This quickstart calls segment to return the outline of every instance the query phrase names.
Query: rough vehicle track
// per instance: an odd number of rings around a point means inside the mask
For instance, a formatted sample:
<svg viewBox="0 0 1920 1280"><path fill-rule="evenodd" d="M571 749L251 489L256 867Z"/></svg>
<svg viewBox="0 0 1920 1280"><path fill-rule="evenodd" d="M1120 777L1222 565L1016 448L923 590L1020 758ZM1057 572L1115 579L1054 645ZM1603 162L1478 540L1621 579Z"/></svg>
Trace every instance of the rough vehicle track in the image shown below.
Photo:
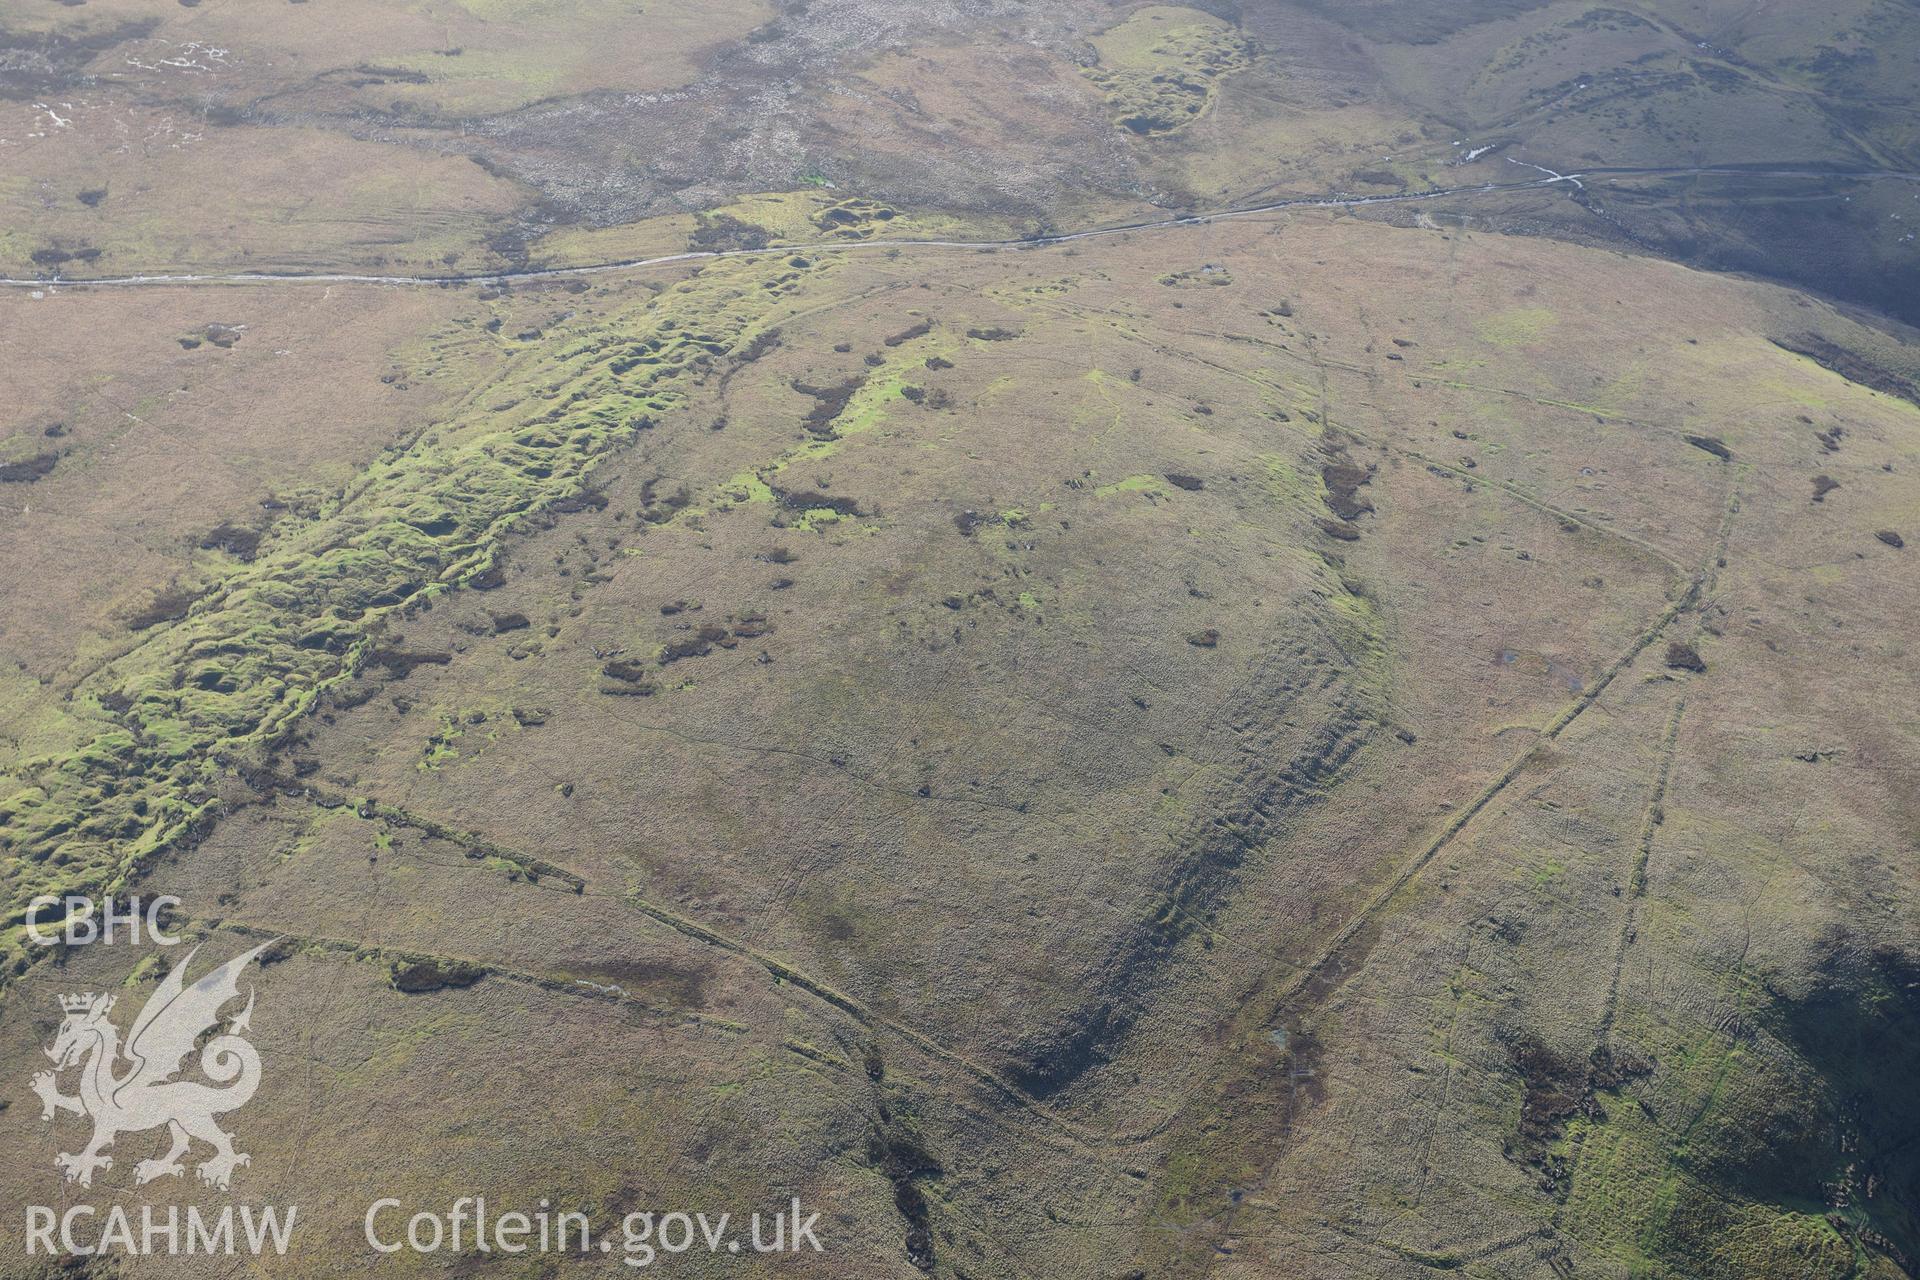
<svg viewBox="0 0 1920 1280"><path fill-rule="evenodd" d="M1296 1001L1313 990L1316 980L1333 968L1344 950L1475 818L1507 789L1541 748L1555 741L1601 697L1616 679L1681 616L1697 607L1712 580L1714 569L1723 552L1739 500L1737 491L1729 499L1716 542L1701 570L1678 596L1502 772L1463 807L1330 940L1317 956L1281 987L1272 1003L1272 1021L1294 1007Z"/></svg>
<svg viewBox="0 0 1920 1280"><path fill-rule="evenodd" d="M87 278L0 278L0 287L40 289L79 285L124 287L194 284L301 283L431 286L569 279L699 261L794 254L919 248L979 250L1035 248L1139 232L1207 225L1214 221L1298 209L1338 209L1425 202L1449 198L1543 189L1565 184L1578 190L1587 176L1738 176L1752 178L1842 178L1920 183L1920 174L1888 170L1759 170L1711 166L1681 169L1600 168L1565 174L1542 170L1544 177L1511 183L1488 182L1423 191L1352 197L1336 193L1294 197L1199 213L1096 227L1070 232L1002 240L887 239L797 242L762 248L696 251L575 266L442 275L388 275L344 273L254 272L158 274Z"/></svg>

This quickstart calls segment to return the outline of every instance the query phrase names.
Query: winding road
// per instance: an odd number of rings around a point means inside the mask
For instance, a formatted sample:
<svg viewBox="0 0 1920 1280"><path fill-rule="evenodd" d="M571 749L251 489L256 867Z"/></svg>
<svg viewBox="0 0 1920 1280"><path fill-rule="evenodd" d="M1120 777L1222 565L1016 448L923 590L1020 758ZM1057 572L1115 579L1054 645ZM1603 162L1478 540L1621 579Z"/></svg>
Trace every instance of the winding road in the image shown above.
<svg viewBox="0 0 1920 1280"><path fill-rule="evenodd" d="M582 265L468 274L422 275L273 272L146 274L84 278L0 278L0 287L38 289L69 287L127 287L201 284L304 283L442 287L452 285L564 279L639 270L685 262L799 253L841 252L897 248L1008 249L1041 247L1138 232L1185 227L1294 209L1368 207L1540 189L1563 185L1582 190L1585 180L1636 177L1731 176L1758 178L1831 179L1920 183L1920 174L1888 170L1749 169L1733 166L1682 168L1595 168L1563 175L1534 164L1544 176L1517 182L1487 182L1423 191L1361 196L1333 194L1294 197L1207 212L1102 226L1077 231L1007 240L880 239L795 242L761 248L687 252Z"/></svg>

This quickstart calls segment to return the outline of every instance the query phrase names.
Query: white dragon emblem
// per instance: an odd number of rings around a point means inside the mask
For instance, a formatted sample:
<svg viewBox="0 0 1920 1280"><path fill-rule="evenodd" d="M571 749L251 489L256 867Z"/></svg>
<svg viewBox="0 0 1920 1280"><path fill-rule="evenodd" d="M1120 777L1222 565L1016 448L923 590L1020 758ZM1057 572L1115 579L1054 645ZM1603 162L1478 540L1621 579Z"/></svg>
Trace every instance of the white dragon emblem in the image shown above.
<svg viewBox="0 0 1920 1280"><path fill-rule="evenodd" d="M96 1170L112 1167L112 1157L102 1154L120 1134L167 1126L173 1145L162 1158L141 1160L135 1167L135 1185L184 1172L181 1160L194 1138L211 1145L216 1152L195 1167L201 1182L226 1190L234 1169L249 1162L213 1118L242 1106L253 1096L261 1077L259 1052L242 1036L250 1027L254 994L249 990L246 1008L200 1048L198 1064L212 1084L176 1079L204 1034L218 1026L222 1008L238 997L239 972L273 943L269 942L246 952L184 987L184 974L198 947L171 970L138 1013L124 1048L109 1014L117 997L93 992L59 997L66 1015L48 1055L56 1068L36 1074L32 1087L43 1103L43 1121L65 1111L93 1119L93 1135L81 1153L57 1155L56 1164L66 1180L88 1187ZM58 1074L76 1066L80 1071L77 1096L59 1092Z"/></svg>

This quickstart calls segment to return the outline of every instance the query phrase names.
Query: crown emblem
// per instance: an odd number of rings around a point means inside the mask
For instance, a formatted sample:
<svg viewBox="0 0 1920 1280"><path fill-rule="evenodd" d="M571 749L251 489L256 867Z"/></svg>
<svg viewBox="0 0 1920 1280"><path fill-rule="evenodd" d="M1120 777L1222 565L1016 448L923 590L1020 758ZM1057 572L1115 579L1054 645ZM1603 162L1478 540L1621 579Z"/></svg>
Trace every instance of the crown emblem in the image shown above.
<svg viewBox="0 0 1920 1280"><path fill-rule="evenodd" d="M54 1161L67 1182L87 1188L99 1170L111 1168L116 1156L104 1153L123 1134L165 1127L174 1144L157 1158L138 1161L132 1172L134 1186L186 1172L182 1159L194 1142L214 1147L214 1154L196 1165L197 1180L217 1190L228 1189L234 1171L250 1162L214 1118L243 1106L260 1083L261 1055L246 1038L253 1009L253 992L247 992L245 1011L227 1018L221 1011L240 1000L240 973L275 944L267 940L187 984L185 975L199 948L166 971L133 1020L123 1045L121 1029L108 1018L118 996L112 990L54 994L65 1016L45 1054L53 1066L33 1076L32 1088L41 1101L41 1120L51 1122L64 1112L92 1119L93 1131L87 1145ZM195 1056L204 1082L175 1080ZM78 1074L78 1094L62 1093L59 1078Z"/></svg>

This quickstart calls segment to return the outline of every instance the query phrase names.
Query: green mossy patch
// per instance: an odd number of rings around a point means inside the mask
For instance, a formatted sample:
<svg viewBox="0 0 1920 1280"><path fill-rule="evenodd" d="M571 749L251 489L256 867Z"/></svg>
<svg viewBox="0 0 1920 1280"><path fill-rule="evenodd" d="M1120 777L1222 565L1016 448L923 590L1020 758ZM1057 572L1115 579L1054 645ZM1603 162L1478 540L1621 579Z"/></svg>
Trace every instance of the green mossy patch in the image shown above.
<svg viewBox="0 0 1920 1280"><path fill-rule="evenodd" d="M350 492L304 523L282 522L183 616L149 620L138 644L84 682L74 701L93 708L92 735L74 750L25 762L0 779L0 893L5 893L8 961L23 961L18 935L27 902L38 894L112 890L158 852L190 837L220 809L233 777L260 768L294 723L328 691L367 668L415 658L381 641L397 618L451 589L497 585L504 539L531 521L594 505L590 476L597 463L685 401L685 383L752 346L764 331L768 301L791 292L799 275L781 263L728 262L565 338L530 348L484 398L441 425L367 469Z"/></svg>
<svg viewBox="0 0 1920 1280"><path fill-rule="evenodd" d="M1219 81L1252 65L1252 46L1226 23L1194 8L1158 6L1138 11L1093 40L1100 61L1084 73L1106 95L1116 124L1139 136L1150 137L1173 133L1203 116L1213 106Z"/></svg>

